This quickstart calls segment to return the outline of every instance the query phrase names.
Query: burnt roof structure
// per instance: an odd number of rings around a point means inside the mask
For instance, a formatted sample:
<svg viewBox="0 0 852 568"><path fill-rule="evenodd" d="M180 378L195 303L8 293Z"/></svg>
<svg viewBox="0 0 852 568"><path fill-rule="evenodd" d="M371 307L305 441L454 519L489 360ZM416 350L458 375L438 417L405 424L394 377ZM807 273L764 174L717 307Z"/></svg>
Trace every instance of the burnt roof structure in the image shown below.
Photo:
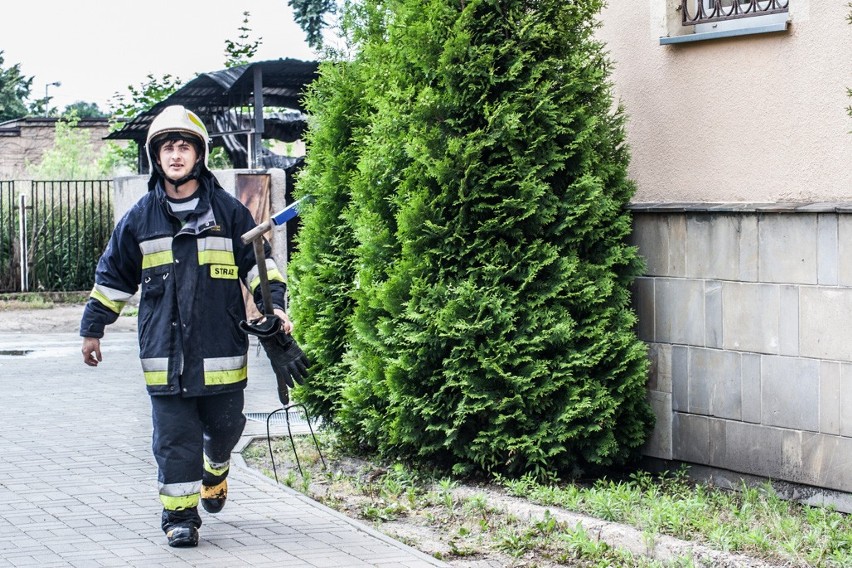
<svg viewBox="0 0 852 568"><path fill-rule="evenodd" d="M318 63L287 58L251 63L217 71L200 74L165 99L126 123L122 128L108 135L106 139L127 139L136 141L139 148L138 163L140 172L149 170L144 148L147 132L152 120L164 108L171 105L182 105L198 114L208 128L212 146L223 146L235 168L264 168L273 167L290 168L301 159L276 155L262 147L261 139L272 139L291 142L299 139L308 126L302 100L305 88L318 76Z"/></svg>

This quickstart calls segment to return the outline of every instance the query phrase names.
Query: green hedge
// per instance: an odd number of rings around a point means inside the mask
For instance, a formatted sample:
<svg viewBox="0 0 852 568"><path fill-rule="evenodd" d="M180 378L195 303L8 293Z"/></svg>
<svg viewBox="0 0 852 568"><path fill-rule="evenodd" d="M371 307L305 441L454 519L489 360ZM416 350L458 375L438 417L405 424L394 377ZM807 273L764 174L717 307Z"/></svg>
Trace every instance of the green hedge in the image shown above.
<svg viewBox="0 0 852 568"><path fill-rule="evenodd" d="M646 351L635 335L629 290L643 266L635 248L626 244L632 222L625 208L635 188L626 176L629 157L624 139L622 111L615 111L608 81L610 64L593 31L602 2L400 0L367 2L346 20L358 49L354 59L326 64L309 97L313 123L300 191L317 199L304 216L294 268L293 304L303 342L318 365L301 396L352 442L395 458L416 459L458 473L569 475L594 467L622 464L637 456L654 418L645 400Z"/></svg>

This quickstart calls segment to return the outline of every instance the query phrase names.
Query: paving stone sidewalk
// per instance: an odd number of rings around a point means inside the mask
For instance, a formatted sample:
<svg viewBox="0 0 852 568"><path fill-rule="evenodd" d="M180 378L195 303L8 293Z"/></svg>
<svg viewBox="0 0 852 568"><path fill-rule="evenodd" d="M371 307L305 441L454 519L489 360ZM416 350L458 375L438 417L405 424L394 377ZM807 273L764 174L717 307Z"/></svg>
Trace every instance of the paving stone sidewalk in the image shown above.
<svg viewBox="0 0 852 568"><path fill-rule="evenodd" d="M81 362L80 338L74 333L35 334L0 331L0 514L0 568L34 566L41 568L118 566L145 567L202 566L206 568L248 566L327 567L387 566L402 567L447 566L440 562L274 482L245 467L240 457L233 462L228 505L218 516L202 513L201 544L194 549L171 549L159 527L160 506L157 495L156 466L151 453L150 405L139 369L135 332L108 332L101 344L104 360L98 368L89 368ZM269 364L253 352L250 358L250 386L246 394L246 413L268 413L279 407ZM265 434L265 422L250 422L245 434Z"/></svg>

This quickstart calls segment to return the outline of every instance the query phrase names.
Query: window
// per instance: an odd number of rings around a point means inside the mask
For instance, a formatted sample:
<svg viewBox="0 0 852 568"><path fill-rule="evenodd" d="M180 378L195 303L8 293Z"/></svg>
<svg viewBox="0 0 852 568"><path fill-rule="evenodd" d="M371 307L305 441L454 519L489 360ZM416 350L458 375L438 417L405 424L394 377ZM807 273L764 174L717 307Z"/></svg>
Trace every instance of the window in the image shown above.
<svg viewBox="0 0 852 568"><path fill-rule="evenodd" d="M721 29L734 29L746 27L752 27L786 20L790 0L681 0L682 25L687 26L696 25L696 33ZM719 26L718 22L725 22L725 26ZM735 20L743 20L732 25Z"/></svg>
<svg viewBox="0 0 852 568"><path fill-rule="evenodd" d="M789 8L790 0L656 0L664 1L666 6L679 12L680 26L671 18L667 18L667 33L665 37L660 37L660 45L709 40L736 36L782 32L788 30Z"/></svg>

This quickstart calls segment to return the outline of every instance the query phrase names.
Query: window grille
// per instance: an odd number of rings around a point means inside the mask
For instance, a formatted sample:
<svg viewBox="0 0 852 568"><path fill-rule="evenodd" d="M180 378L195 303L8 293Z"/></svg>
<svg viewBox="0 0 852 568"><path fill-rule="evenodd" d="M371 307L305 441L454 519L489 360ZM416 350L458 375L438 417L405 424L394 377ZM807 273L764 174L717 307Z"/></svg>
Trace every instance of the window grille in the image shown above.
<svg viewBox="0 0 852 568"><path fill-rule="evenodd" d="M681 0L682 25L686 26L752 17L788 12L789 0ZM690 5L695 6L695 14L690 14Z"/></svg>

